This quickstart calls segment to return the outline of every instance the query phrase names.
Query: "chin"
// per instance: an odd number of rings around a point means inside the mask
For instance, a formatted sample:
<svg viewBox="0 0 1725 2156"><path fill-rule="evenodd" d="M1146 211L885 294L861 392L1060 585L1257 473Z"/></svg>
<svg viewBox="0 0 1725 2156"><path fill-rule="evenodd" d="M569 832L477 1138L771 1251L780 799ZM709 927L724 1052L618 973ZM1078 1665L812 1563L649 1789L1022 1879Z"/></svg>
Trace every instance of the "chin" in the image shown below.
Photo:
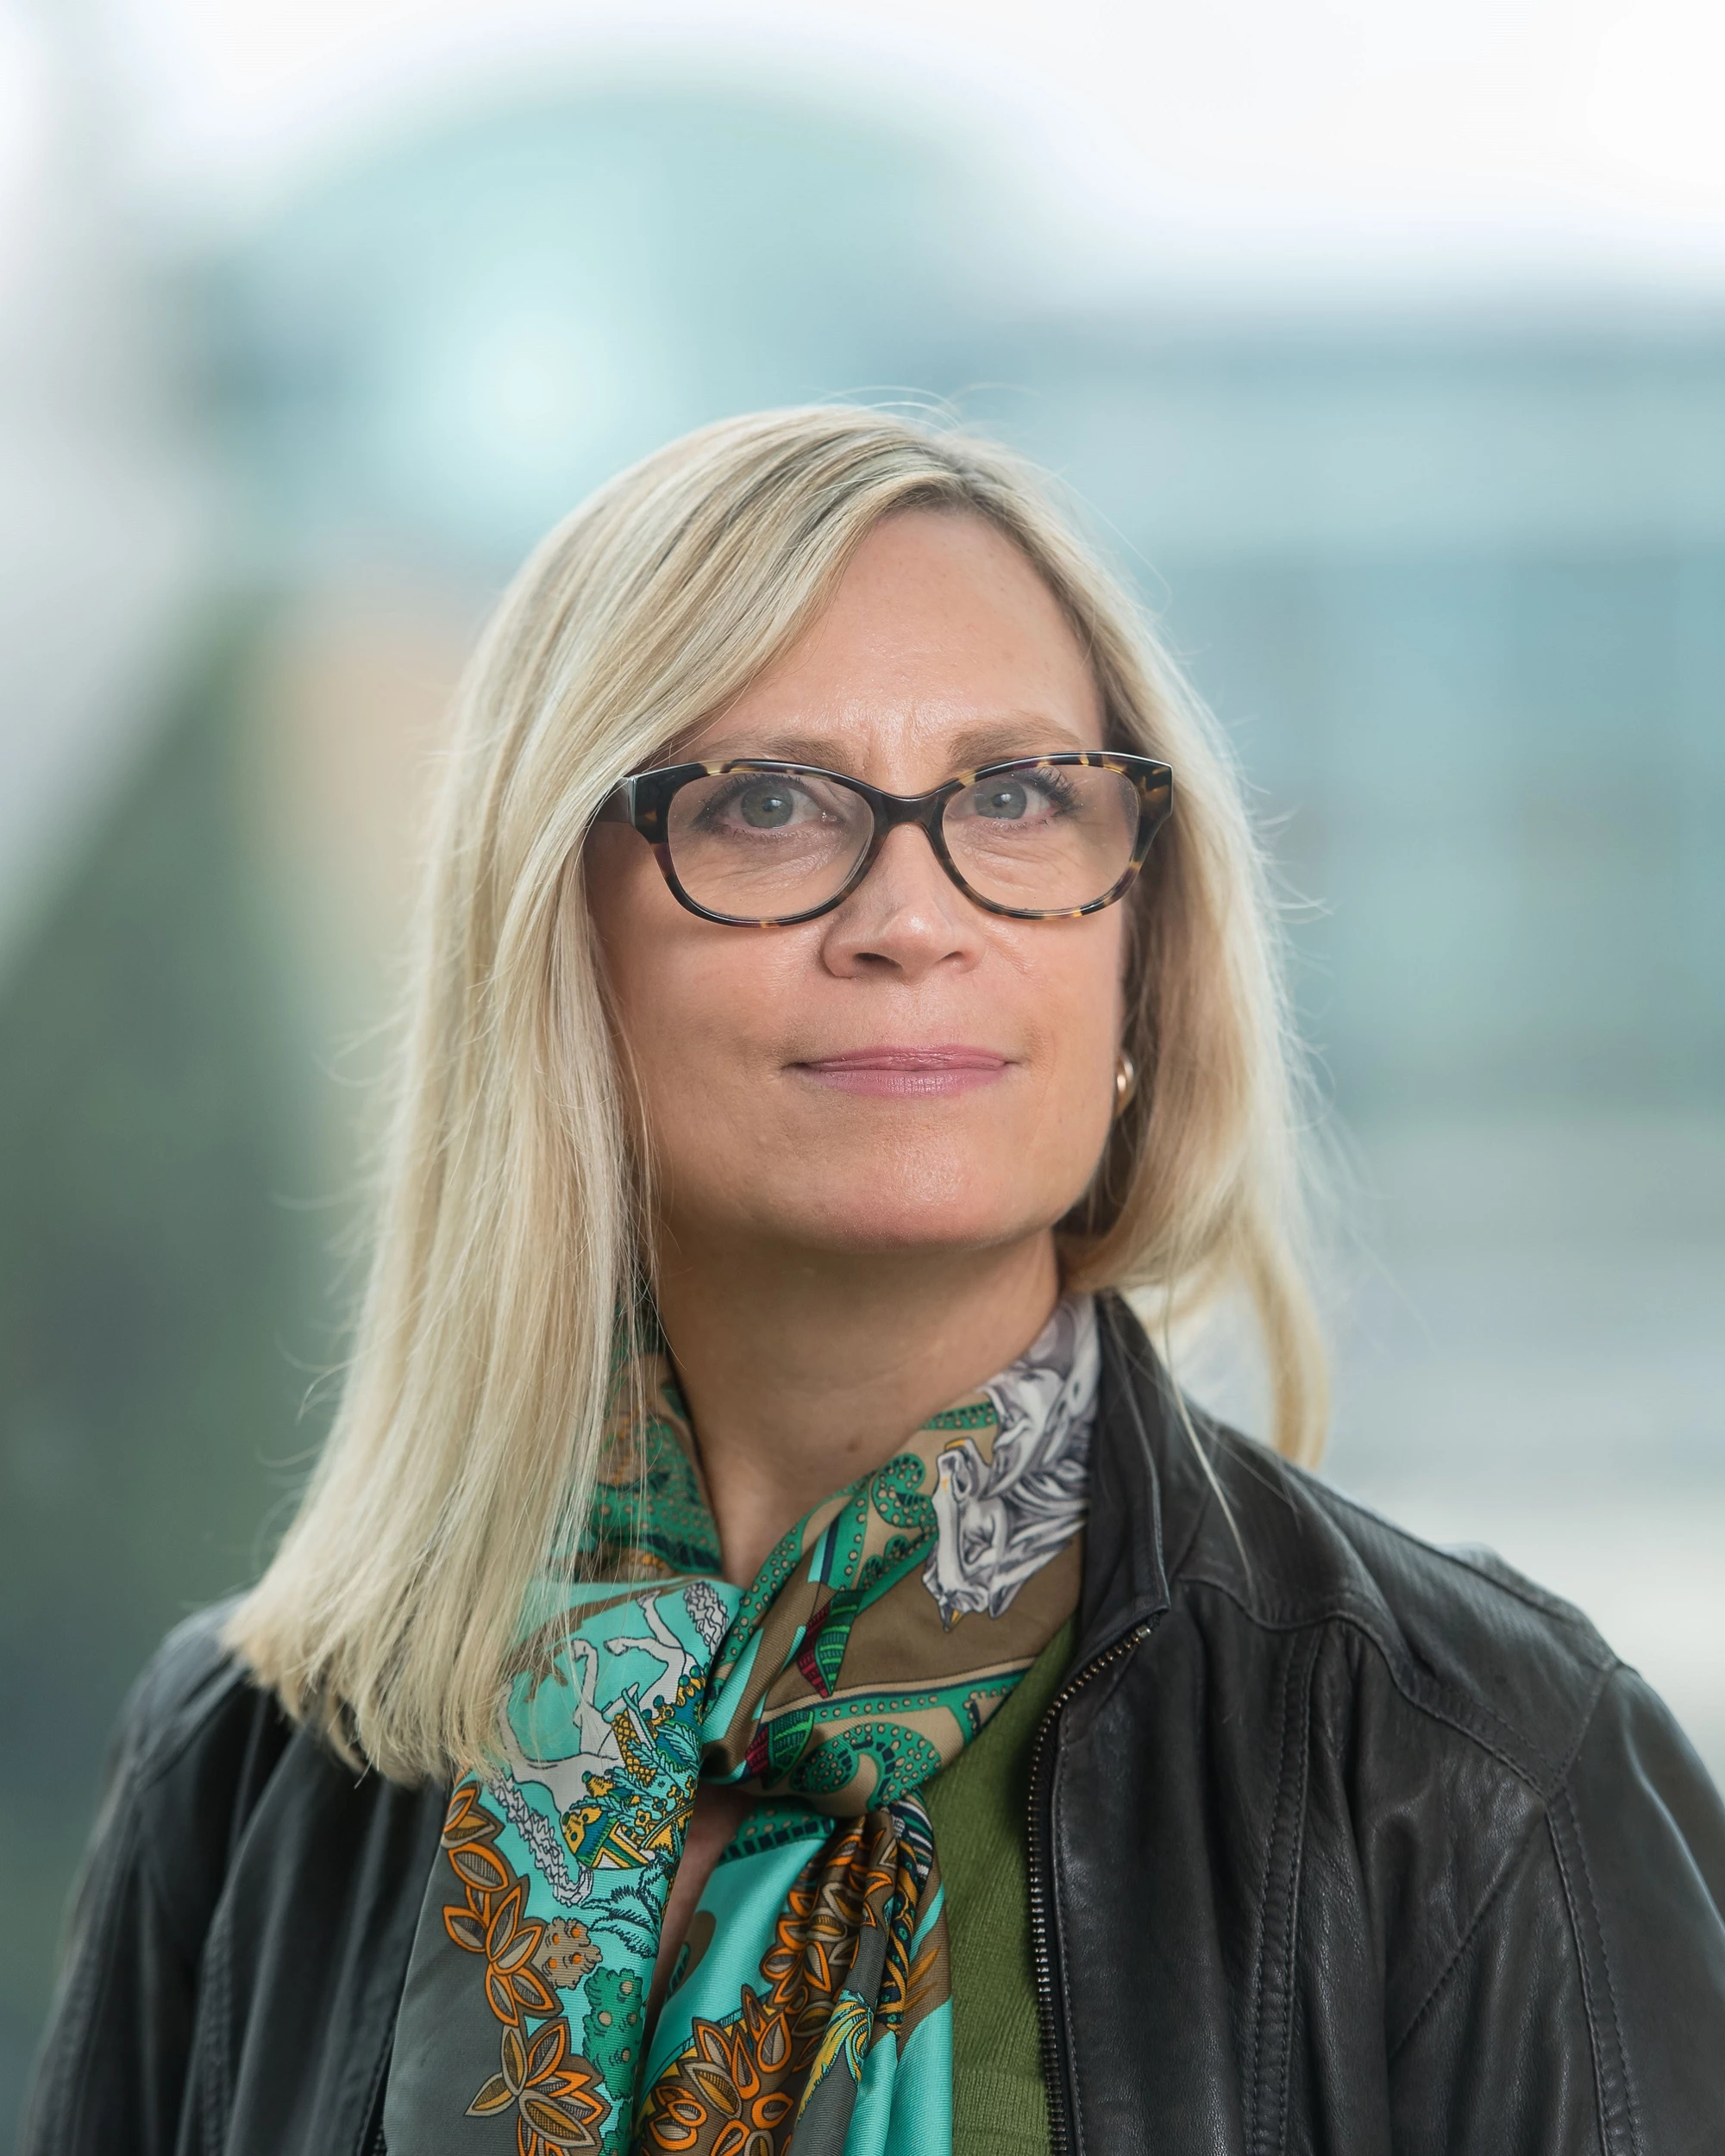
<svg viewBox="0 0 1725 2156"><path fill-rule="evenodd" d="M927 1192L895 1193L877 1182L837 1197L825 1193L822 1203L785 1221L791 1238L830 1254L878 1255L953 1252L997 1247L1039 1232L1060 1213L1037 1209L1027 1215L1021 1204L978 1202L974 1192L932 1198Z"/></svg>

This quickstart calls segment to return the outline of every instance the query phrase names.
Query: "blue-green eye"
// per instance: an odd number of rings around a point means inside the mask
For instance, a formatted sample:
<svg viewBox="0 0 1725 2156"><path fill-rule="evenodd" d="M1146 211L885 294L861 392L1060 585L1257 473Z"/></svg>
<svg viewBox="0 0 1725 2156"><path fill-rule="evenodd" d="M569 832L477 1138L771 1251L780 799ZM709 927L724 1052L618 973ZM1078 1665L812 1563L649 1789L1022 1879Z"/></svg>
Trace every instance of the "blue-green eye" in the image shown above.
<svg viewBox="0 0 1725 2156"><path fill-rule="evenodd" d="M763 783L749 787L737 797L737 806L743 821L752 828L768 829L780 827L789 822L795 810L793 793L780 783Z"/></svg>
<svg viewBox="0 0 1725 2156"><path fill-rule="evenodd" d="M1022 818L1029 805L1025 785L1014 780L1000 780L978 790L975 798L975 812L981 816L1007 819Z"/></svg>

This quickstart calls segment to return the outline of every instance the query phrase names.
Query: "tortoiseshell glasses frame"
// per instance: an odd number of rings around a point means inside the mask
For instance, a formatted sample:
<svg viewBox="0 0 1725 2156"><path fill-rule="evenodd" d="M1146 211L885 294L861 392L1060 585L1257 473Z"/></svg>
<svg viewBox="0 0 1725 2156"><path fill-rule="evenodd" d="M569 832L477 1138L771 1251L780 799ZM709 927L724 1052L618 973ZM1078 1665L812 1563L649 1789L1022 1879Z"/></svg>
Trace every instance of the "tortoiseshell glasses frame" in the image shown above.
<svg viewBox="0 0 1725 2156"><path fill-rule="evenodd" d="M1172 806L1172 771L1168 764L1141 755L1109 750L1068 752L997 761L960 774L924 794L904 796L889 793L847 774L814 766L774 759L735 759L714 763L693 761L643 771L623 780L604 800L593 821L625 824L649 843L673 896L691 913L723 925L781 926L816 919L840 906L869 874L888 835L902 824L918 825L950 881L975 905L999 916L1029 920L1082 918L1119 901L1136 880ZM815 904L786 914L731 913L704 905L687 889L678 872L672 842L672 804L678 793L697 780L735 774L809 779L858 798L872 814L873 830L837 888ZM1038 908L1011 906L975 887L951 857L944 822L947 807L957 797L986 781L1013 782L1066 768L1112 771L1128 782L1138 799L1138 822L1124 864L1107 888L1081 904Z"/></svg>

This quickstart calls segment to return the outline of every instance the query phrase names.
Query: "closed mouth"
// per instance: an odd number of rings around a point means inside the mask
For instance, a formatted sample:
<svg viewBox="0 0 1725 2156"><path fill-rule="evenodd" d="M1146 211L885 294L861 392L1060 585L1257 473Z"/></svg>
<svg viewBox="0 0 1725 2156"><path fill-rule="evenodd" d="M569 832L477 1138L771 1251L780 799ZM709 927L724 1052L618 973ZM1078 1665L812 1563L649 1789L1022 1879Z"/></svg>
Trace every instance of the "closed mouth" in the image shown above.
<svg viewBox="0 0 1725 2156"><path fill-rule="evenodd" d="M838 1090L876 1095L925 1098L967 1092L996 1081L1011 1067L1009 1059L995 1051L962 1044L924 1046L880 1046L794 1062L789 1068L817 1082Z"/></svg>

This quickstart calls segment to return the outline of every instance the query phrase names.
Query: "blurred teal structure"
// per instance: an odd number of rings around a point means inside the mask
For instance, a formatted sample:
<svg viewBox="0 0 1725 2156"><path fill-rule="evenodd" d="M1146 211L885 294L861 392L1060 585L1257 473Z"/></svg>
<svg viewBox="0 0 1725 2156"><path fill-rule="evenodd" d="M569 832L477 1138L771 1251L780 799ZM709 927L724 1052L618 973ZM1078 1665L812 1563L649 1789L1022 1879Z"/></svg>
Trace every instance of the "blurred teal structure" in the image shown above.
<svg viewBox="0 0 1725 2156"><path fill-rule="evenodd" d="M1716 1103L1725 1051L1725 850L1716 842L1725 768L1725 328L1579 321L1210 325L1143 317L1051 318L1022 304L1036 273L936 152L775 112L641 102L501 119L404 155L305 207L233 268L218 297L249 463L267 486L271 529L315 552L356 532L500 574L590 486L663 440L719 413L837 394L921 402L1000 433L1057 472L1153 606L1235 737L1269 814L1292 812L1284 851L1293 884L1326 909L1302 934L1310 1010L1347 1108L1399 1114Z"/></svg>
<svg viewBox="0 0 1725 2156"><path fill-rule="evenodd" d="M175 282L188 402L232 500L198 657L166 699L135 776L0 976L1 1710L0 1832L24 1866L0 1956L0 2116L19 2091L44 2004L59 1910L92 1810L104 1739L129 1678L179 1613L251 1578L324 1411L300 1409L310 1375L339 1359L344 1288L319 1197L352 1175L348 1098L327 1074L340 1026L298 911L367 954L381 921L273 849L274 656L319 594L361 616L382 580L459 644L527 545L593 483L673 434L724 412L836 395L927 404L1001 434L1054 469L1228 727L1287 877L1298 995L1328 1098L1358 1138L1378 1267L1343 1279L1338 1473L1433 1529L1490 1539L1625 1626L1716 1761L1725 1760L1725 1665L1705 1572L1725 1526L1725 1353L1717 1337L1725 1249L1725 323L1672 318L1208 320L1143 304L1081 318L1047 302L1047 265L954 154L843 114L640 95L528 105L380 154Z"/></svg>

